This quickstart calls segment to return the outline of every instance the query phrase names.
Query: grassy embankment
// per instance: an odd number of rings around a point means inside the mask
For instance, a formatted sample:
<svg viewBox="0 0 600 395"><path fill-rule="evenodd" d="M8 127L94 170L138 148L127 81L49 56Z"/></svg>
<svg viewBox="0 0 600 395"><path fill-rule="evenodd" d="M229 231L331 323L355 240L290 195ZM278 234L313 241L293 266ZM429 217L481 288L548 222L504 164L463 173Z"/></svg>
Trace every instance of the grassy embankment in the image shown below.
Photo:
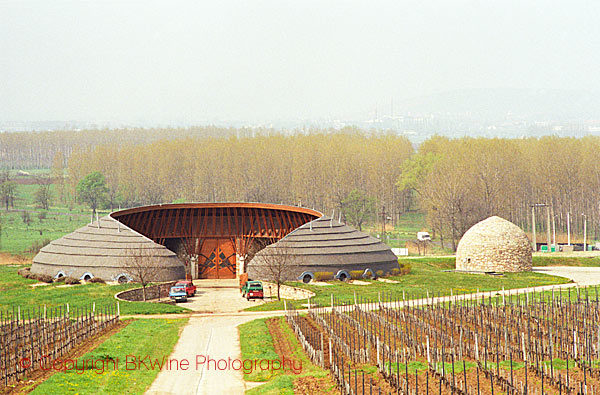
<svg viewBox="0 0 600 395"><path fill-rule="evenodd" d="M20 305L22 309L33 308L39 308L46 304L47 308L62 306L68 303L73 311L78 308L90 308L91 304L96 302L96 309L100 310L106 306L115 306L117 300L113 297L117 292L136 287L136 284L109 285L103 284L86 284L66 286L62 283L55 283L48 285L32 287L36 280L26 279L17 274L18 268L26 266L6 265L0 265L0 311L10 310ZM149 314L176 313L190 311L177 305L171 305L159 303L129 302L119 301L121 314Z"/></svg>
<svg viewBox="0 0 600 395"><path fill-rule="evenodd" d="M33 394L62 394L66 393L89 394L142 394L147 390L158 374L160 370L155 364L155 369L143 367L127 370L125 364L126 355L147 356L153 360L169 356L178 340L180 330L188 319L140 319L133 322L92 351L77 359L82 367L84 361L101 361L94 363L98 370L88 369L83 372L74 370L62 371L55 374L34 389ZM110 362L102 363L111 360L118 361L115 369L115 363ZM107 368L102 373L102 367Z"/></svg>
<svg viewBox="0 0 600 395"><path fill-rule="evenodd" d="M408 275L388 277L398 283L387 283L374 280L364 280L371 285L356 285L334 281L328 286L313 285L296 282L288 284L313 291L316 295L310 302L329 306L331 293L341 302L354 302L354 293L365 299L377 300L380 293L386 297L391 295L392 298L420 298L425 296L427 291L432 295L441 295L458 294L498 290L503 288L510 289L566 283L570 281L564 278L531 272L515 273L508 273L502 276L493 276L482 274L470 274L447 271L454 268L454 258L420 258L416 259L401 259L400 262L409 262L411 266L411 271ZM283 309L283 301L276 301L252 307L248 310L259 311ZM300 309L300 302L296 301L294 304Z"/></svg>
<svg viewBox="0 0 600 395"><path fill-rule="evenodd" d="M283 317L279 317L274 319L278 328L278 333L284 337L280 340L288 343L293 353L284 357L303 362L300 374L294 374L289 371L277 370L279 371L260 370L244 375L244 380L255 382L266 382L262 385L245 392L250 395L261 394L294 394L294 381L304 378L318 379L327 377L329 372L311 363L295 336ZM275 349L274 343L266 321L269 319L258 319L239 326L241 354L243 360L281 360ZM326 385L332 393L336 393L333 383L325 379Z"/></svg>
<svg viewBox="0 0 600 395"><path fill-rule="evenodd" d="M58 199L55 185L50 186L51 193L54 198L49 210L43 210L36 206L35 199L35 192L40 185L34 184L18 184L16 190L15 208L6 211L4 207L0 207L0 219L2 223L2 231L0 235L0 251L31 257L34 253L29 251L34 244L61 237L90 222L90 209L80 204L74 204L70 207L57 203ZM23 211L26 211L30 221L25 221ZM108 211L99 211L99 216L107 215Z"/></svg>

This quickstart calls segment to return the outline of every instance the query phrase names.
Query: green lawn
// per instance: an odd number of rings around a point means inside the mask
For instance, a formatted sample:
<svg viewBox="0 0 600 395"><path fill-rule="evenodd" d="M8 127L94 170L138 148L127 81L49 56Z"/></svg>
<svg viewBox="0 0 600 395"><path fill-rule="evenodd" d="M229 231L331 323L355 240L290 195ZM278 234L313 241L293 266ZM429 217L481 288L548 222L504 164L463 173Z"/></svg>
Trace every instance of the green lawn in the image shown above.
<svg viewBox="0 0 600 395"><path fill-rule="evenodd" d="M109 285L103 284L86 284L70 286L60 286L64 283L55 283L46 286L34 287L29 286L37 280L26 279L17 274L18 269L25 266L2 265L0 269L0 311L8 311L20 305L22 309L37 308L45 305L49 308L63 306L68 302L73 312L78 308L89 308L94 302L98 310L106 306L115 306L117 302L114 296L117 292L136 287L136 284ZM177 313L190 311L179 306L159 303L129 302L119 301L121 314L146 314Z"/></svg>
<svg viewBox="0 0 600 395"><path fill-rule="evenodd" d="M545 256L533 256L533 266L584 266L589 267L600 266L600 257L575 257Z"/></svg>
<svg viewBox="0 0 600 395"><path fill-rule="evenodd" d="M27 252L35 241L52 240L59 238L85 225L90 222L90 217L89 213L79 211L67 212L52 208L47 211L31 208L24 208L30 210L29 215L31 222L27 225L23 220L23 212L6 211L0 210L0 216L2 223L2 230L0 240L0 250L13 254L26 255L32 255ZM46 219L39 219L40 212L45 212Z"/></svg>
<svg viewBox="0 0 600 395"><path fill-rule="evenodd" d="M188 319L140 319L134 321L118 333L111 337L94 350L86 354L78 360L81 364L85 360L99 361L93 364L99 369L86 370L82 373L74 370L57 373L34 389L33 394L62 394L66 393L85 394L143 394L149 387L161 370L157 367L126 369L125 361L127 355L146 356L153 360L169 356L178 340L180 330ZM117 361L115 370L114 363L103 362L112 360ZM103 366L107 369L102 372Z"/></svg>
<svg viewBox="0 0 600 395"><path fill-rule="evenodd" d="M365 280L371 285L354 285L337 281L330 282L331 286L319 286L294 282L288 284L313 291L317 295L310 302L326 306L330 304L331 293L340 302L353 303L355 292L360 297L377 301L380 292L383 298L403 298L421 298L426 296L427 291L432 295L439 295L460 294L494 290L520 288L535 286L558 284L569 282L567 279L533 272L507 273L502 276L493 276L482 274L470 274L447 271L454 268L454 258L418 258L416 259L401 259L400 262L409 262L412 268L411 273L403 276L388 278L399 283L388 283L372 280ZM283 302L271 302L253 307L247 309L257 311L283 309ZM297 300L294 304L300 309L300 304Z"/></svg>
<svg viewBox="0 0 600 395"><path fill-rule="evenodd" d="M263 360L261 359L273 360L279 358L274 348L273 341L268 329L266 322L267 319L258 319L243 324L238 327L240 338L240 345L242 360L249 359L253 360L256 359ZM244 379L248 381L267 381L271 375L271 371L262 371L259 370L249 373L244 372Z"/></svg>
<svg viewBox="0 0 600 395"><path fill-rule="evenodd" d="M266 383L245 392L249 395L275 394L293 394L294 384L294 379L300 377L310 377L314 379L328 377L329 371L313 365L302 349L292 330L282 317L276 317L276 322L282 333L292 346L294 350L293 355L286 356L297 362L296 366L302 366L301 374L286 374L282 371L277 371L272 374L267 371L243 375L246 381L267 381ZM239 326L241 352L243 360L266 359L280 359L274 348L272 339L266 323L267 319L258 319ZM330 393L337 393L336 388L331 380L326 380Z"/></svg>
<svg viewBox="0 0 600 395"><path fill-rule="evenodd" d="M59 203L55 185L49 186L53 197L49 210L43 210L36 206L34 195L39 186L35 184L29 185L18 184L16 191L15 207L6 212L5 207L0 207L0 220L2 227L0 234L0 251L27 256L33 256L28 251L35 242L57 239L81 227L90 222L90 210L82 204L74 204L69 208ZM22 210L27 210L30 219L29 223L24 222ZM99 211L100 216L106 215L109 211Z"/></svg>

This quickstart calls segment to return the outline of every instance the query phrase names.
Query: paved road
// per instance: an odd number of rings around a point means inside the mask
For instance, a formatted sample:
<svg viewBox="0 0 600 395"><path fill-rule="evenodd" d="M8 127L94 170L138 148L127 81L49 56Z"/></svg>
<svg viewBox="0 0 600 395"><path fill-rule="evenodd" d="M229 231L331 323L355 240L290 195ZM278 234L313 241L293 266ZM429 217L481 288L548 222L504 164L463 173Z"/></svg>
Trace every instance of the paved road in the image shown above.
<svg viewBox="0 0 600 395"><path fill-rule="evenodd" d="M247 312L239 311L246 302L230 289L215 286L203 296L210 308L200 310L215 312L213 313L197 313L189 315L190 321L183 331L173 353L170 358L178 360L188 359L190 367L187 371L179 370L162 370L146 394L152 395L165 394L242 394L253 384L244 381L241 372L233 369L215 370L211 364L208 369L206 364L196 365L196 356L208 356L215 360L240 358L240 352L237 325L258 318L283 315L284 311L258 312ZM588 285L600 285L600 267L535 267L534 271L573 279L574 283L515 290L492 292L496 294L521 293L534 290L538 291ZM452 297L443 297L412 301L411 304L426 304L434 302L448 301ZM477 294L461 295L454 295L451 300L460 300L464 297L473 298L489 296L490 292ZM377 306L363 306L368 308Z"/></svg>
<svg viewBox="0 0 600 395"><path fill-rule="evenodd" d="M600 267L579 267L557 266L549 266L545 267L534 267L532 271L553 275L569 278L579 285L583 286L596 285L600 285Z"/></svg>
<svg viewBox="0 0 600 395"><path fill-rule="evenodd" d="M242 394L253 384L245 382L241 371L227 368L223 370L215 369L215 362L203 363L203 358L208 357L216 361L241 358L237 326L254 319L285 314L282 312L242 312L243 309L253 306L263 301L248 301L240 296L237 280L194 280L197 287L197 296L189 299L185 306L193 310L193 313L186 314L168 315L169 318L182 317L191 317L183 330L173 353L168 357L173 360L190 362L187 370L180 369L162 370L146 394L152 395L165 394ZM225 366L222 362L221 367Z"/></svg>
<svg viewBox="0 0 600 395"><path fill-rule="evenodd" d="M189 322L184 329L174 351L169 358L181 361L185 359L189 361L189 369L185 371L181 369L161 371L146 394L152 395L165 394L242 394L253 385L245 382L241 371L227 368L225 364L217 361L222 360L241 358L237 326L238 325L254 319L273 315L270 311L259 315L255 314L242 316L191 316ZM210 357L216 362L203 362ZM217 362L223 371L214 366Z"/></svg>
<svg viewBox="0 0 600 395"><path fill-rule="evenodd" d="M195 297L189 298L187 303L181 305L196 312L211 313L215 312L224 313L235 313L256 305L265 303L261 300L253 300L249 301L241 297L239 289L239 281L236 279L225 279L219 280L208 279L204 280L194 280L194 284L197 286L197 293Z"/></svg>

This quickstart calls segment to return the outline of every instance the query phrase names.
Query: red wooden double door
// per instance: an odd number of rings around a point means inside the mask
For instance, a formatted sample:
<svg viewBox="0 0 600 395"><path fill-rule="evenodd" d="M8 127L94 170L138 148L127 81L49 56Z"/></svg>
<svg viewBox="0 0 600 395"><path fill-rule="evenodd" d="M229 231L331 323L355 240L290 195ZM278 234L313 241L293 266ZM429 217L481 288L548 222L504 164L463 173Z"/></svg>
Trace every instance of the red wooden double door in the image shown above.
<svg viewBox="0 0 600 395"><path fill-rule="evenodd" d="M229 239L206 239L202 244L198 258L198 278L215 279L229 279L236 278L236 255L233 240Z"/></svg>

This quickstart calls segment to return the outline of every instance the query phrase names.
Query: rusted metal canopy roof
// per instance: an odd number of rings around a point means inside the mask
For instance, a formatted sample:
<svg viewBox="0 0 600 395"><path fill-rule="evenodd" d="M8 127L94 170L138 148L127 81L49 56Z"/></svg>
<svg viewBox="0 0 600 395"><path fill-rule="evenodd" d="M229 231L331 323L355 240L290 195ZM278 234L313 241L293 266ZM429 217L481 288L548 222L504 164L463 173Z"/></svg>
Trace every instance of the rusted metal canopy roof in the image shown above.
<svg viewBox="0 0 600 395"><path fill-rule="evenodd" d="M306 208L283 205L255 203L187 203L183 204L167 204L141 207L123 210L112 213L111 217L127 225L133 229L160 243L169 238L218 238L241 237L280 239L298 227L314 219L323 216L320 212Z"/></svg>

